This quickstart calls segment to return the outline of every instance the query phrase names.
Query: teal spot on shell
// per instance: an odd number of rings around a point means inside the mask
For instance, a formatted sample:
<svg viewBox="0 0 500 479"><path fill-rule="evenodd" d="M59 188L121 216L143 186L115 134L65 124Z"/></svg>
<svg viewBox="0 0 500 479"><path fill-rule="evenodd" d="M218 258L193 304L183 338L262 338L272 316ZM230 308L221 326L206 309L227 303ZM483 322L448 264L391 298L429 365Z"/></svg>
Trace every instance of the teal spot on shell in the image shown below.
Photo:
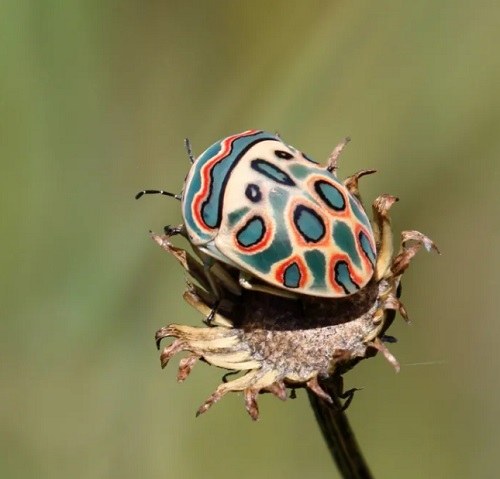
<svg viewBox="0 0 500 479"><path fill-rule="evenodd" d="M240 260L245 264L247 264L258 271L262 274L268 274L275 263L289 257L292 252L292 248L289 242L285 242L273 241L265 251L249 254L239 254Z"/></svg>
<svg viewBox="0 0 500 479"><path fill-rule="evenodd" d="M303 179L309 175L311 170L310 167L300 164L294 164L289 166L289 171L298 179Z"/></svg>
<svg viewBox="0 0 500 479"><path fill-rule="evenodd" d="M361 208L356 200L355 201L351 195L349 195L349 202L352 210L357 219L366 227L367 227L369 231L372 231L370 222L366 214Z"/></svg>
<svg viewBox="0 0 500 479"><path fill-rule="evenodd" d="M293 263L286 267L283 275L284 277L284 286L291 288L296 288L299 286L301 277L300 274L300 269L296 263Z"/></svg>
<svg viewBox="0 0 500 479"><path fill-rule="evenodd" d="M347 294L351 294L357 291L359 288L351 279L347 263L343 261L338 261L335 266L335 278L337 283L342 286Z"/></svg>
<svg viewBox="0 0 500 479"><path fill-rule="evenodd" d="M261 240L264 235L265 231L265 227L262 218L258 217L254 217L242 228L238 232L236 236L238 242L245 247L249 247L257 243Z"/></svg>
<svg viewBox="0 0 500 479"><path fill-rule="evenodd" d="M333 238L338 247L347 254L352 262L359 268L361 268L361 260L358 254L356 246L356 241L350 227L345 223L341 221L337 221L334 226L333 231Z"/></svg>
<svg viewBox="0 0 500 479"><path fill-rule="evenodd" d="M313 242L319 241L325 235L325 226L320 216L310 208L303 205L298 205L293 214L294 223L299 231L306 241Z"/></svg>
<svg viewBox="0 0 500 479"><path fill-rule="evenodd" d="M272 212L273 218L278 220L282 217L289 198L289 194L288 190L282 187L271 188L268 198L270 204L272 208ZM277 222L279 226L284 224L282 220Z"/></svg>
<svg viewBox="0 0 500 479"><path fill-rule="evenodd" d="M202 216L205 223L212 228L216 226L218 218L218 206L219 205L212 201L205 204L202 208Z"/></svg>
<svg viewBox="0 0 500 479"><path fill-rule="evenodd" d="M371 244L368 238L364 232L360 232L359 236L360 242L362 249L365 253L372 264L373 265L375 264L375 260L376 258L375 253L372 248Z"/></svg>
<svg viewBox="0 0 500 479"><path fill-rule="evenodd" d="M325 287L326 266L326 262L324 254L318 250L310 250L306 251L304 255L307 266L310 273L313 277L313 284L311 285L311 289L319 289L324 290L326 286Z"/></svg>
<svg viewBox="0 0 500 479"><path fill-rule="evenodd" d="M322 199L327 205L336 210L341 211L345 209L345 201L343 196L336 187L326 182L318 181L315 185Z"/></svg>
<svg viewBox="0 0 500 479"><path fill-rule="evenodd" d="M290 186L295 186L295 183L289 175L284 171L272 164L265 160L261 159L256 159L251 162L251 167L256 171L262 174L268 178L282 184Z"/></svg>
<svg viewBox="0 0 500 479"><path fill-rule="evenodd" d="M288 232L285 223L282 219L283 212L288 201L289 195L287 191L283 188L274 188L270 191L269 198L269 202L271 206L271 210L270 214L274 223L275 233L272 242L266 250L260 252L249 254L238 253L243 264L247 264L255 269L264 275L269 273L273 265L291 256L292 252L292 246L288 236Z"/></svg>
<svg viewBox="0 0 500 479"><path fill-rule="evenodd" d="M249 207L243 207L233 211L228 214L228 223L229 227L234 227L236 223L240 221L242 217L246 215L250 209Z"/></svg>

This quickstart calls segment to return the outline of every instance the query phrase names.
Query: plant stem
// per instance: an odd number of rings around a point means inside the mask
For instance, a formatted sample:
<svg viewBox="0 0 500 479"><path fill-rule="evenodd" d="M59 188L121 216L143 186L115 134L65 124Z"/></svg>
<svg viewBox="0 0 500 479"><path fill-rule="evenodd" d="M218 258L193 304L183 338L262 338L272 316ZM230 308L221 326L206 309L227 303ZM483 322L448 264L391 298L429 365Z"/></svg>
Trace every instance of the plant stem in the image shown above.
<svg viewBox="0 0 500 479"><path fill-rule="evenodd" d="M344 479L374 479L363 456L361 451L338 396L338 387L333 380L321 381L321 386L331 397L333 401L331 404L320 398L314 393L308 390L309 399L322 433L324 439L335 463Z"/></svg>

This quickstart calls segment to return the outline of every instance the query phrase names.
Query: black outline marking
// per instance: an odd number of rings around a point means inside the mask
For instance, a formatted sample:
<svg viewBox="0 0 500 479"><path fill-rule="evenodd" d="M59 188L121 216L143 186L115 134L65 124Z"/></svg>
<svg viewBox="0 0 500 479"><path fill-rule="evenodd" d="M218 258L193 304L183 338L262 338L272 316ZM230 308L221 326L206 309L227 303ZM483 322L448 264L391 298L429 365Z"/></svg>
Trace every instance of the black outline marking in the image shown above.
<svg viewBox="0 0 500 479"><path fill-rule="evenodd" d="M344 260L338 260L335 264L334 269L335 277L335 281L338 285L342 287L347 296L354 293L360 289L360 287L353 279L350 271L349 264ZM338 270L339 265L343 264L346 266L350 281L355 286L356 290L356 291L352 292L348 290L346 286L340 281L339 280L339 274L340 274Z"/></svg>
<svg viewBox="0 0 500 479"><path fill-rule="evenodd" d="M293 213L293 222L295 227L304 240L309 243L317 243L321 241L325 237L326 231L326 226L321 216L315 211L311 208L302 204L298 204ZM303 211L307 211L309 213L318 220L322 227L323 231L320 237L316 239L309 236L307 234L299 225L299 218Z"/></svg>
<svg viewBox="0 0 500 479"><path fill-rule="evenodd" d="M267 231L265 221L261 216L255 215L250 218L235 234L235 238L238 244L243 248L250 248L258 244L263 240L265 236ZM239 236L248 226L254 220L260 221L262 228L262 232L260 236L252 243L248 244L244 244L239 240Z"/></svg>
<svg viewBox="0 0 500 479"><path fill-rule="evenodd" d="M307 161L312 163L316 165L320 165L318 164L320 163L314 160L312 160L309 156L302 152L301 153L305 160L307 160Z"/></svg>
<svg viewBox="0 0 500 479"><path fill-rule="evenodd" d="M288 265L283 271L283 280L282 282L284 287L291 289L295 289L300 287L300 285L302 278L301 270L299 264L295 261L294 261ZM298 271L298 278L297 285L295 286L291 286L286 284L286 276L288 269L294 266L296 266Z"/></svg>
<svg viewBox="0 0 500 479"><path fill-rule="evenodd" d="M294 155L284 150L275 150L274 152L275 156L281 159L288 160L293 159L294 157Z"/></svg>
<svg viewBox="0 0 500 479"><path fill-rule="evenodd" d="M262 193L259 186L257 184L253 183L249 183L246 187L245 191L245 195L250 201L254 203L258 203L262 198Z"/></svg>
<svg viewBox="0 0 500 479"><path fill-rule="evenodd" d="M251 161L251 168L264 176L269 179L279 184L290 186L295 186L296 184L288 174L270 162L260 158L257 158ZM276 171L282 174L285 178L284 180L280 180L276 177L259 168L259 167L262 164L269 166Z"/></svg>
<svg viewBox="0 0 500 479"><path fill-rule="evenodd" d="M373 267L375 267L376 262L376 258L377 256L375 251L371 249L371 243L367 234L362 230L358 233L358 239L360 248L363 252L363 253ZM369 255L365 250L362 243L361 238L362 234L365 237L368 244L369 245L373 255L373 260Z"/></svg>
<svg viewBox="0 0 500 479"><path fill-rule="evenodd" d="M322 179L314 181L314 189L318 195L323 201L327 206L336 211L346 211L346 200L344 196L338 187L330 182ZM326 197L320 188L320 184L325 184L332 187L338 191L342 199L343 203L343 207L340 208L332 204Z"/></svg>

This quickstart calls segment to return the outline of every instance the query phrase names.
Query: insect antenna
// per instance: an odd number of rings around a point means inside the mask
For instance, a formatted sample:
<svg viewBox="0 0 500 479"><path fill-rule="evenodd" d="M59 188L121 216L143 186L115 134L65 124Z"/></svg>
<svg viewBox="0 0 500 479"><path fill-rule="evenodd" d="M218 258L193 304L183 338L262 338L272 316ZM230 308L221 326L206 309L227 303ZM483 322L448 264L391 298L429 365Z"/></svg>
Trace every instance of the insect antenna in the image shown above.
<svg viewBox="0 0 500 479"><path fill-rule="evenodd" d="M195 158L192 152L192 149L190 141L188 138L185 138L184 141L185 147L188 154L189 159L192 164L195 162Z"/></svg>
<svg viewBox="0 0 500 479"><path fill-rule="evenodd" d="M135 199L139 199L140 198L144 195L153 194L159 194L167 196L172 197L180 201L183 197L179 194L175 194L164 190L142 190L135 195Z"/></svg>

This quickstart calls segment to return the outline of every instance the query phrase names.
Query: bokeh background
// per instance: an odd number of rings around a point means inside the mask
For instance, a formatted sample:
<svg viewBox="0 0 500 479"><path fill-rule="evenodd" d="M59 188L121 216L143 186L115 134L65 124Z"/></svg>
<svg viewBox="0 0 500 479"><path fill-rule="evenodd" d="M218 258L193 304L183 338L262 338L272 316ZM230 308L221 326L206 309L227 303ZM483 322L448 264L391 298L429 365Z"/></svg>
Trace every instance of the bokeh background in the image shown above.
<svg viewBox="0 0 500 479"><path fill-rule="evenodd" d="M185 277L179 266L150 240L147 232L181 220L177 201L152 196L136 202L133 194L146 187L179 191L189 165L182 140L188 136L198 154L217 139L251 127L277 131L289 142L318 159L325 159L334 145L347 134L353 139L341 161L341 177L363 168L377 168L378 174L361 180L365 201L387 191L402 198L393 209L394 230L419 229L435 239L443 256L421 253L406 275L403 298L414 322L409 326L398 320L391 331L400 341L391 348L403 365L398 376L381 357L363 363L345 379L348 387L364 387L347 412L376 478L490 478L498 475L500 413L498 289L500 214L498 191L500 184L500 5L494 1L249 1L4 1L0 2L1 68L1 256L0 478L172 478L337 477L303 392L285 404L269 396L260 399L261 420L254 424L245 413L241 395L229 396L198 420L193 413L218 384L222 372L201 363L183 385L176 384L174 363L162 372L152 337L157 328L175 321L198 326L202 318L181 301Z"/></svg>

